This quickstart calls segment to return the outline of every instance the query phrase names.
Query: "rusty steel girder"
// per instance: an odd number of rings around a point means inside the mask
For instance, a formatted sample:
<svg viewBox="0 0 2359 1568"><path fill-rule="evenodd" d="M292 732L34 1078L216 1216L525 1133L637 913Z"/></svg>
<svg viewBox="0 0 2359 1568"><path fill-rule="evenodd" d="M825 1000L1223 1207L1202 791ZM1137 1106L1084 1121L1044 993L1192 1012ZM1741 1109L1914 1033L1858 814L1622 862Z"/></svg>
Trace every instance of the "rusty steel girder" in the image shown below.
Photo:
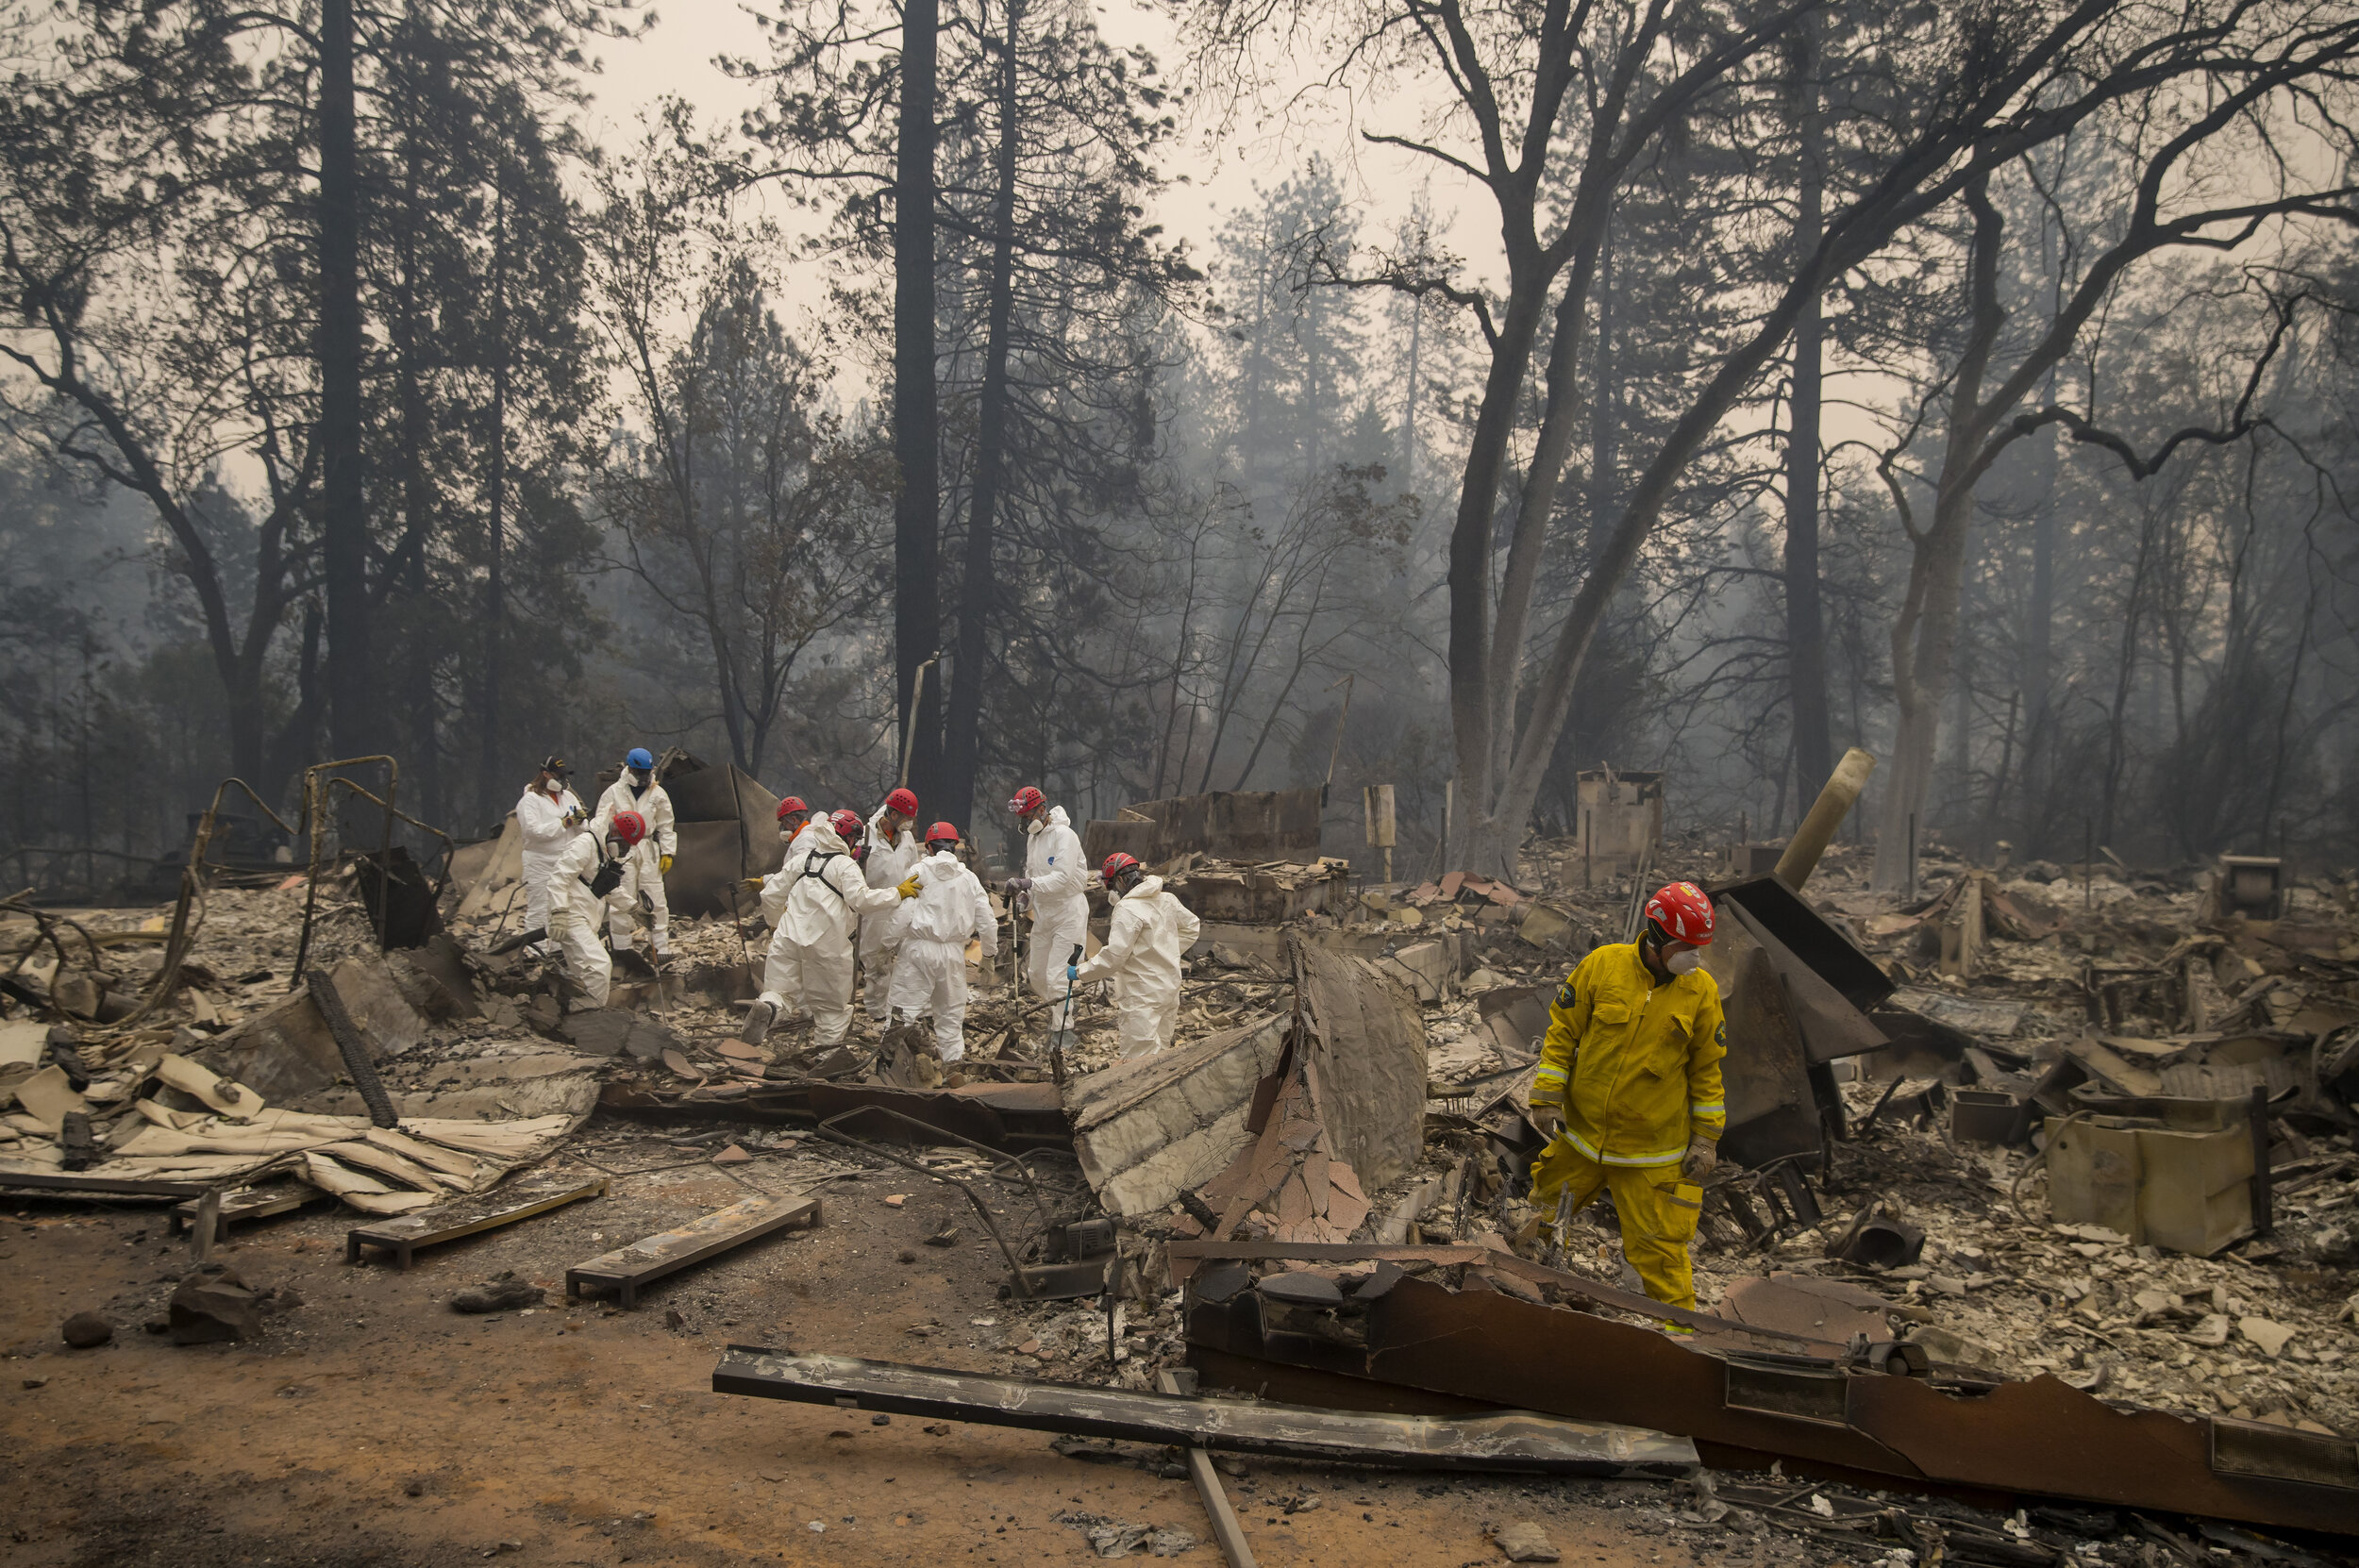
<svg viewBox="0 0 2359 1568"><path fill-rule="evenodd" d="M1694 1338L1503 1293L1477 1263L1456 1263L1427 1277L1398 1278L1368 1298L1320 1309L1244 1287L1214 1301L1200 1272L1190 1293L1186 1337L1208 1380L1260 1361L1483 1403L1641 1426L1695 1439L1701 1446L1788 1458L1898 1483L2046 1496L2321 1531L2359 1532L2359 1443L2262 1423L2116 1407L2049 1377L1989 1384L1863 1371L1849 1357L1766 1352L1703 1331ZM1493 1276L1519 1286L1544 1271L1497 1256ZM1196 1265L1229 1250L1223 1243L1193 1243ZM1594 1283L1563 1277L1581 1294L1595 1294ZM1456 1289L1435 1281L1461 1275Z"/></svg>

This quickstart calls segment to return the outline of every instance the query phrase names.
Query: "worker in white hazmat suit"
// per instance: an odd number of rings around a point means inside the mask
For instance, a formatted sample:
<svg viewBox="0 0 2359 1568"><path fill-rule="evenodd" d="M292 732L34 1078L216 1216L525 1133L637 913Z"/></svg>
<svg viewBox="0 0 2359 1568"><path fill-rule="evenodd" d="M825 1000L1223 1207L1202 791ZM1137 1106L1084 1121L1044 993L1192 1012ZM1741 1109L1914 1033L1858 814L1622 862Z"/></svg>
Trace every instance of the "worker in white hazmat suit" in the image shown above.
<svg viewBox="0 0 2359 1568"><path fill-rule="evenodd" d="M917 837L913 822L920 809L917 797L906 788L895 788L866 824L867 854L862 867L871 889L898 887L912 872L928 851ZM869 1016L880 1025L887 1021L892 971L898 942L895 912L890 909L863 918L860 942L861 964L864 976L864 996Z"/></svg>
<svg viewBox="0 0 2359 1568"><path fill-rule="evenodd" d="M912 876L919 890L892 914L898 952L891 983L890 1006L894 1016L907 1021L930 1010L938 1054L947 1063L963 1058L962 1024L968 998L965 952L968 942L979 939L985 964L995 957L997 938L996 919L980 880L958 859L959 831L951 823L937 823L927 832L925 855Z"/></svg>
<svg viewBox="0 0 2359 1568"><path fill-rule="evenodd" d="M548 878L558 859L586 820L585 809L565 782L571 768L560 756L548 756L515 808L520 842L520 876L525 888L527 904L524 930L545 929L549 923ZM537 956L551 957L557 952L554 942L544 939L530 950Z"/></svg>
<svg viewBox="0 0 2359 1568"><path fill-rule="evenodd" d="M647 834L630 854L622 886L610 903L610 935L611 946L617 950L629 946L644 894L650 928L650 948L656 959L670 958L668 909L663 878L672 867L678 845L674 809L662 785L654 779L655 759L645 748L633 748L627 756L622 775L600 796L593 826L603 825L624 810L637 812L647 825Z"/></svg>
<svg viewBox="0 0 2359 1568"><path fill-rule="evenodd" d="M1103 867L1104 885L1115 898L1106 943L1086 963L1067 968L1066 980L1075 985L1111 978L1116 1010L1119 1056L1126 1059L1166 1048L1174 1042L1180 996L1181 958L1201 935L1200 920L1165 888L1162 877L1145 875L1138 859L1119 851L1108 857Z"/></svg>
<svg viewBox="0 0 2359 1568"><path fill-rule="evenodd" d="M1008 880L1005 890L1019 902L1029 900L1033 919L1027 970L1033 994L1044 998L1062 996L1064 973L1075 948L1084 943L1088 917L1087 878L1080 843L1062 807L1049 807L1041 790L1027 785L1010 801L1010 808L1024 823L1027 839L1024 876Z"/></svg>
<svg viewBox="0 0 2359 1568"><path fill-rule="evenodd" d="M811 809L799 796L788 795L779 801L777 810L777 825L780 840L791 849L798 843L813 819Z"/></svg>
<svg viewBox="0 0 2359 1568"><path fill-rule="evenodd" d="M558 857L547 879L550 935L562 953L567 977L586 1007L604 1008L609 999L612 961L599 936L605 911L622 883L630 854L646 837L646 822L635 812L625 810L602 826L581 827Z"/></svg>
<svg viewBox="0 0 2359 1568"><path fill-rule="evenodd" d="M814 1019L814 1049L842 1043L851 1020L855 932L863 914L891 909L906 895L898 889L870 889L846 845L845 834L858 834L863 826L857 813L845 809L825 823L815 818L780 871L761 881L762 912L775 927L766 960L763 991L748 1014L740 1038L758 1045L781 1011L796 1005L810 1009Z"/></svg>

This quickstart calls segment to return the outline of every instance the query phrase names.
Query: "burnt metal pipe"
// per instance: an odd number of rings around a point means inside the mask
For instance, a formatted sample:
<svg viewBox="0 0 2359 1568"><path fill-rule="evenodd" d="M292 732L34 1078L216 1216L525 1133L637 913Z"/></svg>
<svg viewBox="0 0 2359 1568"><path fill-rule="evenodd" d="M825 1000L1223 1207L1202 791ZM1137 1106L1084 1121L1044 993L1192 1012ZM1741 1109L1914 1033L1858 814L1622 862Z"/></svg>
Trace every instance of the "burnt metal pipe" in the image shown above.
<svg viewBox="0 0 2359 1568"><path fill-rule="evenodd" d="M1799 891L1807 880L1840 825L1854 805L1877 761L1863 749L1849 748L1787 845L1775 867L1775 876L1790 888Z"/></svg>

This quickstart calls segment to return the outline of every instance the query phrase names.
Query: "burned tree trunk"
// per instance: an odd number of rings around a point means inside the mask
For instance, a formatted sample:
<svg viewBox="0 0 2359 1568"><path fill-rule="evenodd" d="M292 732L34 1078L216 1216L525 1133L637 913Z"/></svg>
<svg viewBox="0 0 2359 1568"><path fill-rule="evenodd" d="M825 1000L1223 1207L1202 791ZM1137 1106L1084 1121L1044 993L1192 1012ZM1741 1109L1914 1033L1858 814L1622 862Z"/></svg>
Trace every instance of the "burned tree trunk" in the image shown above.
<svg viewBox="0 0 2359 1568"><path fill-rule="evenodd" d="M915 692L920 668L939 651L939 469L936 345L935 226L938 0L904 0L894 249L895 283L895 379L892 421L901 486L895 506L895 642L896 711L908 756L903 759L907 776L922 799L939 791L940 730L939 679L927 680L923 693Z"/></svg>

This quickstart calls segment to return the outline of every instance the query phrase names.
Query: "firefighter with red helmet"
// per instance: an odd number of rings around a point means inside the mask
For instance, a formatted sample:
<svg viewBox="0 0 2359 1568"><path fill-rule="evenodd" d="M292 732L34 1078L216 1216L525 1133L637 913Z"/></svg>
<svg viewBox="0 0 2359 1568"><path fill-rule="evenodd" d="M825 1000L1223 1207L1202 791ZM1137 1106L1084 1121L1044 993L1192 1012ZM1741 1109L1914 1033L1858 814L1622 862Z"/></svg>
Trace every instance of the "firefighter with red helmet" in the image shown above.
<svg viewBox="0 0 2359 1568"><path fill-rule="evenodd" d="M558 857L547 877L547 938L560 949L571 995L592 1008L605 1008L611 992L611 958L598 937L601 921L626 876L630 857L648 833L647 820L636 810L623 809L602 823L593 822L580 828Z"/></svg>
<svg viewBox="0 0 2359 1568"><path fill-rule="evenodd" d="M927 854L898 887L905 899L893 914L895 958L889 983L892 1013L906 1021L930 1012L938 1056L946 1063L963 1059L962 1025L967 1005L966 947L977 941L985 965L995 956L997 922L980 880L958 858L961 835L955 825L938 821L926 834Z"/></svg>
<svg viewBox="0 0 2359 1568"><path fill-rule="evenodd" d="M1086 963L1067 966L1066 978L1071 985L1110 978L1113 986L1119 1052L1124 1060L1170 1047L1175 1039L1181 991L1182 956L1200 938L1199 918L1131 855L1116 851L1103 861L1101 880L1113 901L1107 942Z"/></svg>
<svg viewBox="0 0 2359 1568"><path fill-rule="evenodd" d="M895 888L908 878L929 851L918 839L914 825L920 809L918 797L907 788L895 788L865 823L867 853L862 869L871 889ZM897 955L896 917L893 909L864 916L858 942L867 1015L880 1026L888 1021L892 974Z"/></svg>
<svg viewBox="0 0 2359 1568"><path fill-rule="evenodd" d="M851 1024L855 940L862 915L890 909L915 890L870 889L859 866L856 841L865 828L862 817L847 808L826 818L813 817L778 872L759 880L762 913L775 928L764 969L764 987L741 1029L740 1039L758 1047L778 1017L795 1008L807 1009L814 1019L812 1048L841 1044Z"/></svg>
<svg viewBox="0 0 2359 1568"><path fill-rule="evenodd" d="M1532 1166L1532 1200L1545 1215L1579 1210L1601 1190L1610 1191L1620 1220L1624 1255L1653 1299L1686 1309L1696 1306L1688 1249L1699 1216L1702 1177L1716 1164L1716 1144L1726 1122L1721 1063L1726 1053L1724 1015L1717 985L1700 967L1701 949L1713 941L1714 912L1710 898L1692 883L1677 882L1660 889L1646 905L1646 930L1637 942L1601 946L1582 960L1558 990L1530 1097L1530 1120L1550 1141Z"/></svg>
<svg viewBox="0 0 2359 1568"><path fill-rule="evenodd" d="M1087 872L1080 842L1063 807L1050 805L1040 788L1026 785L1009 801L1009 809L1020 820L1025 837L1025 868L1022 876L1010 878L1005 886L1010 897L1029 901L1033 921L1025 977L1036 996L1054 998L1064 994L1064 970L1075 964L1085 944L1088 914Z"/></svg>

